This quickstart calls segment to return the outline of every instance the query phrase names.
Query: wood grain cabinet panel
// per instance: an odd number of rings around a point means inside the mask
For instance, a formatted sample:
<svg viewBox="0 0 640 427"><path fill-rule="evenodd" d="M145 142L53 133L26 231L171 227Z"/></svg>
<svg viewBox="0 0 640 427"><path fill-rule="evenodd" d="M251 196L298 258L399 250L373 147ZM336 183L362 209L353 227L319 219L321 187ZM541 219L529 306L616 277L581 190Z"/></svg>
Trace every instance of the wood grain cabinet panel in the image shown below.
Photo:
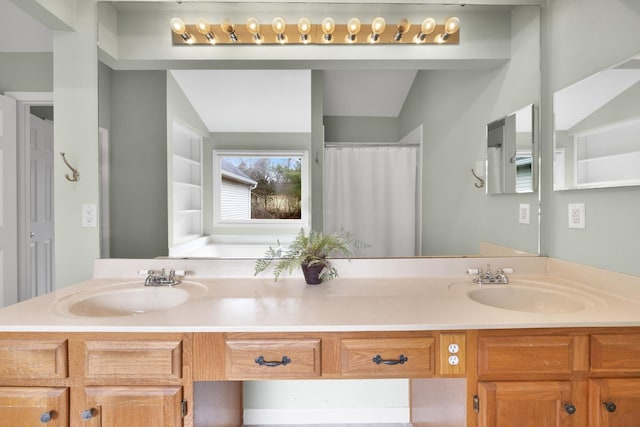
<svg viewBox="0 0 640 427"><path fill-rule="evenodd" d="M414 338L346 339L340 340L340 373L342 377L367 378L397 378L430 377L435 375L435 339L431 337Z"/></svg>
<svg viewBox="0 0 640 427"><path fill-rule="evenodd" d="M247 379L288 379L317 377L321 375L321 339L266 339L264 340L226 340L225 345L225 366L227 378L236 380Z"/></svg>
<svg viewBox="0 0 640 427"><path fill-rule="evenodd" d="M636 426L640 424L640 379L636 378L618 378L614 379L598 379L589 381L589 394L591 413L591 426L596 427L623 426Z"/></svg>
<svg viewBox="0 0 640 427"><path fill-rule="evenodd" d="M583 427L587 425L588 413L586 407L573 402L574 397L571 382L567 381L537 381L505 382L482 382L478 384L479 408L478 427L514 426L521 427Z"/></svg>
<svg viewBox="0 0 640 427"><path fill-rule="evenodd" d="M0 387L0 427L36 426L42 424L55 427L68 426L69 388L37 387Z"/></svg>
<svg viewBox="0 0 640 427"><path fill-rule="evenodd" d="M66 340L29 339L1 339L0 344L0 378L7 379L31 379L40 378L45 379L64 378L68 377L68 364L67 359L68 345Z"/></svg>
<svg viewBox="0 0 640 427"><path fill-rule="evenodd" d="M569 379L575 370L586 370L588 363L586 348L588 337L578 337L566 335L550 336L527 336L514 335L510 336L482 336L478 338L478 378L495 380L500 379L514 380L523 379Z"/></svg>
<svg viewBox="0 0 640 427"><path fill-rule="evenodd" d="M82 370L83 376L89 379L117 379L121 381L134 378L145 379L181 380L182 376L182 342L178 340L87 340L82 343L84 353Z"/></svg>
<svg viewBox="0 0 640 427"><path fill-rule="evenodd" d="M640 376L640 334L592 334L591 339L590 351L591 357L591 372L601 374L633 376Z"/></svg>
<svg viewBox="0 0 640 427"><path fill-rule="evenodd" d="M71 424L86 427L146 426L163 427L178 427L183 425L182 410L182 387L178 386L124 387L117 387L97 386L84 388L84 401L76 407L72 413Z"/></svg>

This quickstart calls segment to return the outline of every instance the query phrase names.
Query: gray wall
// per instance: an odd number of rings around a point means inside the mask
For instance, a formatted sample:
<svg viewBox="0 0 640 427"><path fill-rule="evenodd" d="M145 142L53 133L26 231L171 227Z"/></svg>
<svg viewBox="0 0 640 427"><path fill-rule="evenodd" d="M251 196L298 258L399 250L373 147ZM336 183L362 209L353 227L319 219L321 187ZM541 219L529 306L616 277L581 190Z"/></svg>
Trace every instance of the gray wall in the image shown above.
<svg viewBox="0 0 640 427"><path fill-rule="evenodd" d="M398 142L401 138L399 131L399 122L397 117L386 117L324 116L325 138L326 142L389 142L393 143Z"/></svg>
<svg viewBox="0 0 640 427"><path fill-rule="evenodd" d="M110 142L110 184L111 256L115 258L150 258L168 254L167 217L167 155L166 71L113 71L111 75Z"/></svg>
<svg viewBox="0 0 640 427"><path fill-rule="evenodd" d="M49 92L53 91L53 53L0 53L0 93L7 91L18 91Z"/></svg>
<svg viewBox="0 0 640 427"><path fill-rule="evenodd" d="M506 65L494 70L436 71L419 71L400 115L399 129L402 136L423 123L423 255L477 254L482 240L536 254L538 242L538 232L536 216L537 193L487 196L485 190L474 187L475 180L469 170L486 157L486 124L531 103L538 103L540 95L539 76L539 10L534 7L521 7L512 11L512 60ZM530 203L532 210L532 220L530 225L518 224L518 211L520 203Z"/></svg>
<svg viewBox="0 0 640 427"><path fill-rule="evenodd" d="M543 89L543 116L542 227L542 252L549 256L631 274L640 274L640 265L638 258L640 251L640 226L637 221L640 210L640 187L609 189L577 190L552 192L552 93L592 74L640 53L640 3L634 0L549 0L545 17L547 30L543 44L547 57L543 69L543 80L547 83ZM568 229L568 203L584 203L586 208L586 229ZM584 23L615 23L616 31L592 31L592 27Z"/></svg>

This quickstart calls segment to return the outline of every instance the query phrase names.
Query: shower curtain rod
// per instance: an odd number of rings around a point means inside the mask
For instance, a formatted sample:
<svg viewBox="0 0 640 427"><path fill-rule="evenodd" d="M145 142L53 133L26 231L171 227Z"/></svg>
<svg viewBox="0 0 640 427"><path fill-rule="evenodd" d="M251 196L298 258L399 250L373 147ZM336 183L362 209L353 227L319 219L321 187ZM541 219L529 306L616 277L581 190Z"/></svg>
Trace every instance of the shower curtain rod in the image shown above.
<svg viewBox="0 0 640 427"><path fill-rule="evenodd" d="M387 142L373 143L375 142L369 143L360 143L354 142L356 143L325 143L324 146L325 148L344 147L348 148L359 147L418 147L422 144L418 143L393 143Z"/></svg>

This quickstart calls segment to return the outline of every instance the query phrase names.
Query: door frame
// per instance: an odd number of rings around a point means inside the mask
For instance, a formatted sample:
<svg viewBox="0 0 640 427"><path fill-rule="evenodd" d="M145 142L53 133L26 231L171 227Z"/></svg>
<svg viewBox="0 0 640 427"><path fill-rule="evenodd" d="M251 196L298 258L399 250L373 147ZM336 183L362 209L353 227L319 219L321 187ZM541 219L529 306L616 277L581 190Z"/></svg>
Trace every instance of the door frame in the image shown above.
<svg viewBox="0 0 640 427"><path fill-rule="evenodd" d="M30 199L29 195L30 183L30 106L53 106L53 92L13 92L9 91L4 94L17 100L17 179L18 211L17 215L18 221L18 245L17 249L18 259L18 302L33 296L29 284L31 267L30 250L30 238L27 231L30 219ZM54 153L55 151L55 139L54 141Z"/></svg>

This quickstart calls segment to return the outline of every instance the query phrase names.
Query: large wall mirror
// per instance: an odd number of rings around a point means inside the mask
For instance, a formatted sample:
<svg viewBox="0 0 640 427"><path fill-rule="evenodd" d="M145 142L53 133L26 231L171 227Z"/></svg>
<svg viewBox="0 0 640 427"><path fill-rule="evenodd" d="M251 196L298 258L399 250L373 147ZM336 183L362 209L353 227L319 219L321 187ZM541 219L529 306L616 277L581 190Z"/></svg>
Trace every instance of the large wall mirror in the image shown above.
<svg viewBox="0 0 640 427"><path fill-rule="evenodd" d="M455 13L468 28L469 36L454 51L440 45L424 54L413 46L370 46L315 49L303 52L300 46L224 47L212 54L209 46L170 46L169 19L175 15L194 20L204 11L220 10L236 21L245 22L248 13L258 14L263 21L283 4L241 5L235 11L232 3L99 2L99 37L101 126L111 129L112 167L117 168L139 156L149 156L169 166L163 178L136 180L135 171L124 167L112 174L112 212L119 213L118 205L135 204L139 191L164 193L167 217L138 215L132 209L121 219L114 217L111 226L112 257L150 256L132 250L146 241L135 237L137 217L146 226L154 222L168 230L169 247L177 223L183 243L198 235L208 238L214 232L248 242L248 226L225 232L214 230L214 150L246 150L263 153L269 149L305 154L310 169L311 225L317 229L324 225L323 190L327 146L406 146L414 149L415 177L410 188L397 186L395 192L410 191L416 193L415 219L411 233L421 236L415 252L396 256L537 255L539 244L538 220L525 225L518 222L518 205L526 201L536 213L536 190L532 122L527 130L518 125L516 139L529 139L530 143L515 143L514 164L529 171L529 180L519 179L519 189L499 198L486 197L485 189L478 189L468 170L484 160L487 152L486 124L496 117L525 115L532 121L533 107L519 108L540 98L539 6L430 6L438 22ZM424 12L424 5L404 3L346 5L340 19L365 9L367 18L386 13L394 20ZM326 4L287 3L292 20L307 7L317 15L326 13ZM382 199L376 209L388 209L390 218L398 218L395 205ZM166 129L164 153L158 134L145 135L157 128ZM253 234L264 242L277 242L274 233ZM145 119L151 109L161 110L161 102L167 104L163 115ZM251 89L251 80L264 82L258 88L272 88L272 94ZM190 188L189 197L175 198L176 187ZM278 117L292 128L269 128ZM208 104L202 114L193 94ZM185 139L186 153L175 144L179 137ZM306 82L301 91L293 91L297 80ZM157 255L171 255L158 245ZM136 126L128 122L134 116L141 120ZM223 125L208 122L215 115ZM224 256L210 251L203 256ZM364 176L374 165L360 170ZM262 52L271 52L272 56L261 58ZM180 125L189 131L175 132ZM173 170L176 163L184 173ZM125 182L125 173L134 177ZM493 249L484 253L485 244ZM177 182L182 175L187 182ZM131 182L141 186L136 191Z"/></svg>
<svg viewBox="0 0 640 427"><path fill-rule="evenodd" d="M640 185L640 56L636 56L623 63L602 71L554 93L553 101L554 117L554 190L565 190Z"/></svg>

